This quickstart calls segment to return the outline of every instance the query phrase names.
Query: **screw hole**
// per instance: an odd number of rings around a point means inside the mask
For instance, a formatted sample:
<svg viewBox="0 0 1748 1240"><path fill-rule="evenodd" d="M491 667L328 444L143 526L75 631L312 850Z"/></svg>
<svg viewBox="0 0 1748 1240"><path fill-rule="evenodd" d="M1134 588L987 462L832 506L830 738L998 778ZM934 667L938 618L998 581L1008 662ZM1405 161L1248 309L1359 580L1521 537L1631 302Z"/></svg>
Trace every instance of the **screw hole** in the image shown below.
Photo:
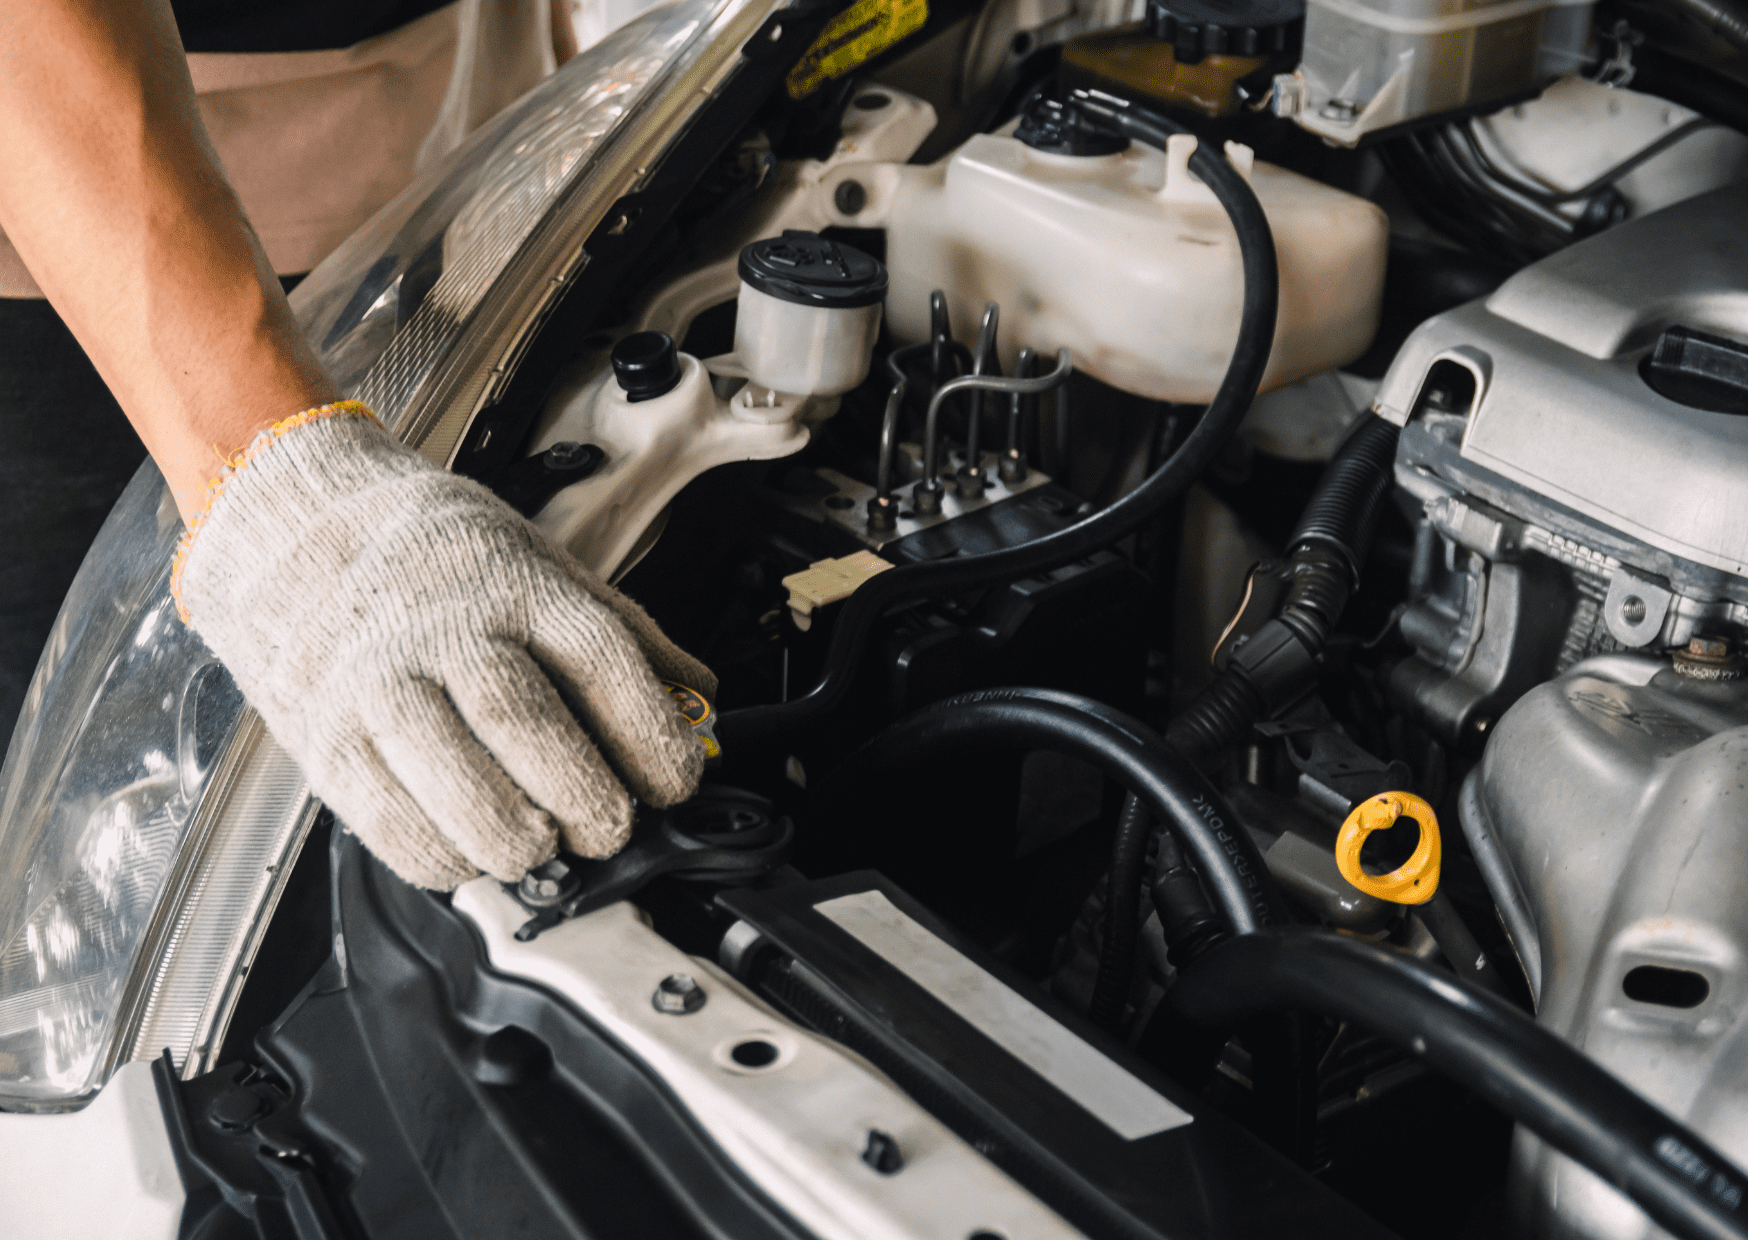
<svg viewBox="0 0 1748 1240"><path fill-rule="evenodd" d="M854 105L857 109L867 111L880 110L890 105L892 101L889 95L879 92L871 92L858 96L854 101Z"/></svg>
<svg viewBox="0 0 1748 1240"><path fill-rule="evenodd" d="M754 1069L768 1067L779 1058L779 1049L770 1042L760 1039L750 1039L734 1045L730 1053L731 1058L741 1066Z"/></svg>
<svg viewBox="0 0 1748 1240"><path fill-rule="evenodd" d="M1643 965L1630 970L1623 979L1622 988L1627 997L1639 1002L1680 1009L1695 1008L1709 996L1710 985L1705 976L1693 970Z"/></svg>

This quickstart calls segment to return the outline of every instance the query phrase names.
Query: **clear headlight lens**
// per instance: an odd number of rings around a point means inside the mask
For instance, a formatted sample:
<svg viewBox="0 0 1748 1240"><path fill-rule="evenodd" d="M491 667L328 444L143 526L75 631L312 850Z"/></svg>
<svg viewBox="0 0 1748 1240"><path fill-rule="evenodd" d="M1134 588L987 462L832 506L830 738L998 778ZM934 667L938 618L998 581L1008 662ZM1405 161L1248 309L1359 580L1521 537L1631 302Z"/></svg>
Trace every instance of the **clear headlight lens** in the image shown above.
<svg viewBox="0 0 1748 1240"><path fill-rule="evenodd" d="M119 1063L171 1051L187 1076L209 1069L262 933L316 810L294 762L270 739L205 646L177 617L167 589L170 559L183 527L159 475L149 462L130 485L88 555L58 619L0 773L0 1109L68 1109L93 1095ZM672 0L584 52L405 191L309 277L293 299L306 332L338 379L411 442L446 460L460 427L555 280L585 261L580 246L612 200L629 190L733 66L741 45L773 0Z"/></svg>

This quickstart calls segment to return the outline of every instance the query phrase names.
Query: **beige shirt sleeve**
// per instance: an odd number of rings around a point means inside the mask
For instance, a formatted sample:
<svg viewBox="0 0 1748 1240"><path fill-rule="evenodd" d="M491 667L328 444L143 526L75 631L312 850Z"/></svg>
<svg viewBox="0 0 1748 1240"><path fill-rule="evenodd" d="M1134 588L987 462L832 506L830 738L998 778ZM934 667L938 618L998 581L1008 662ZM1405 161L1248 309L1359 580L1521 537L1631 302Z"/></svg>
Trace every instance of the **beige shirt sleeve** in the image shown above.
<svg viewBox="0 0 1748 1240"><path fill-rule="evenodd" d="M551 73L554 63L550 0L459 0L399 28L345 49L287 53L189 55L189 66L206 128L274 268L283 275L308 271L405 186L419 169L451 152L469 133ZM41 297L41 293L9 242L0 233L0 297Z"/></svg>

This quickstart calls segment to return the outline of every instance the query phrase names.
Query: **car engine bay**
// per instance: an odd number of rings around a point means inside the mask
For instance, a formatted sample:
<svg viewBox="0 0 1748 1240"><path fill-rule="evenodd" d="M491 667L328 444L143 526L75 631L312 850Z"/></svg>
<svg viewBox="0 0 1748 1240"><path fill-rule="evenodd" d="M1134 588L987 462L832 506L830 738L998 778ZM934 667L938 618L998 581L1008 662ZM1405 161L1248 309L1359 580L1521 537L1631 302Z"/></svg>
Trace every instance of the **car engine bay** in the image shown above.
<svg viewBox="0 0 1748 1240"><path fill-rule="evenodd" d="M642 810L630 847L607 861L561 856L511 888L485 878L439 897L396 881L329 817L316 822L204 1074L159 1078L189 1195L184 1235L734 1235L1591 1237L1748 1234L1748 901L1748 26L1736 5L1372 0L994 0L984 5L865 0L776 12L763 76L691 123L689 174L610 208L582 269L448 456L651 614L722 680L715 701L672 687L712 756L703 793L673 811ZM851 1188L824 1163L836 1123L853 1127ZM773 1102L742 1090L782 1070L792 1082ZM631 1186L611 1207L572 1178ZM692 1063L716 1063L727 1086L694 1082Z"/></svg>

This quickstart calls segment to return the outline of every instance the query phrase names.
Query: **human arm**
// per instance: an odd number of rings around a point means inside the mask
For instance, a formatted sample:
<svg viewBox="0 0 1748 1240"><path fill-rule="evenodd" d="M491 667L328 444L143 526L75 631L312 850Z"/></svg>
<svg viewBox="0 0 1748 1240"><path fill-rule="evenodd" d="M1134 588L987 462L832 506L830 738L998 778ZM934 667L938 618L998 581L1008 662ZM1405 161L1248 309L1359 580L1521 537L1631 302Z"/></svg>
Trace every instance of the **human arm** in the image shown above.
<svg viewBox="0 0 1748 1240"><path fill-rule="evenodd" d="M0 169L0 225L102 376L163 472L185 518L199 509L209 478L263 426L339 395L305 341L205 133L168 0L0 0L0 132L7 134Z"/></svg>
<svg viewBox="0 0 1748 1240"><path fill-rule="evenodd" d="M596 856L613 850L629 830L632 797L667 805L696 787L702 754L651 670L710 693L710 674L673 647L635 606L605 587L477 485L431 466L354 408L337 417L296 417L341 395L308 348L203 130L167 0L0 0L0 223L133 422L191 524L172 582L179 604L324 800L400 873L428 886L452 886L482 869L512 879L563 843Z"/></svg>

